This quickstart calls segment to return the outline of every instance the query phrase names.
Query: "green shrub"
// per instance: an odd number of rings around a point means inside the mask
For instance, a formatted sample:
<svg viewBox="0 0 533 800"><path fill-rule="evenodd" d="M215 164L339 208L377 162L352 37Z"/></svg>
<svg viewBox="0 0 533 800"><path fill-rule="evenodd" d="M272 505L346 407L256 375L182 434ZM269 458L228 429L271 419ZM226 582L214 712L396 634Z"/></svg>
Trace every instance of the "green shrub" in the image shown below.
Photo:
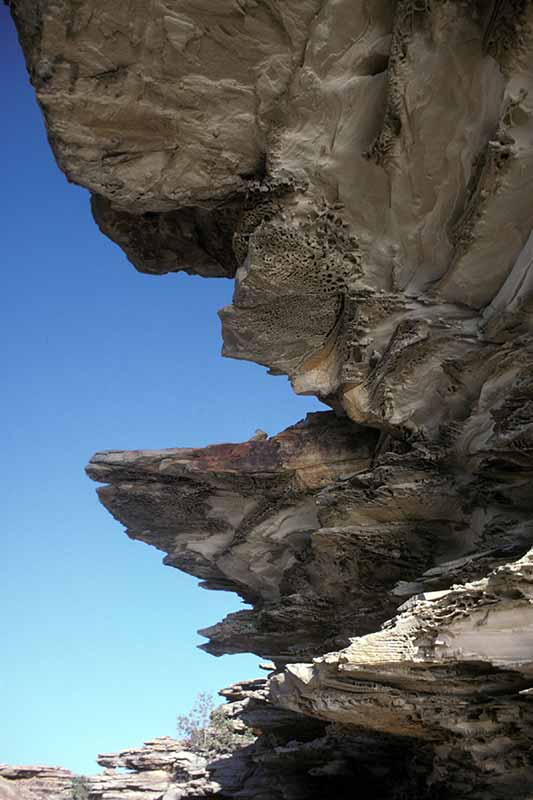
<svg viewBox="0 0 533 800"><path fill-rule="evenodd" d="M73 778L72 785L72 792L71 796L72 800L89 800L90 794L89 785L87 779L83 776L77 776Z"/></svg>
<svg viewBox="0 0 533 800"><path fill-rule="evenodd" d="M178 733L190 749L205 755L215 755L231 753L240 748L253 742L256 738L252 732L241 723L226 716L223 712L223 707L214 708L213 696L206 692L202 692L197 695L196 700L189 714L177 716L177 725Z"/></svg>

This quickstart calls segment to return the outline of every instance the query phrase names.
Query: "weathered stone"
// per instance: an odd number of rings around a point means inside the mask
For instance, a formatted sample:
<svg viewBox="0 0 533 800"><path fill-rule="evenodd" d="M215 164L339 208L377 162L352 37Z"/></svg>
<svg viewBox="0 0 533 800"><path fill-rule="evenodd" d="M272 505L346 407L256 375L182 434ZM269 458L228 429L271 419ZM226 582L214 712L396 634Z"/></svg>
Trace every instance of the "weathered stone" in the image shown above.
<svg viewBox="0 0 533 800"><path fill-rule="evenodd" d="M7 790L9 786L13 794L13 800L54 800L71 800L71 794L72 782L75 776L72 772L60 767L53 767L32 765L26 766L14 766L0 764L0 778L2 782L0 791L6 792L6 800L12 800Z"/></svg>
<svg viewBox="0 0 533 800"><path fill-rule="evenodd" d="M237 264L231 245L235 222L240 216L239 206L234 204L212 211L197 209L158 213L150 212L140 215L114 208L106 198L94 194L92 201L93 215L102 232L122 247L131 263L140 271L150 274L162 274L182 270L207 277L233 277Z"/></svg>
<svg viewBox="0 0 533 800"><path fill-rule="evenodd" d="M379 443L375 433L329 413L320 413L270 439L191 450L112 452L95 455L88 468L89 476L109 484L98 491L103 504L128 527L128 534L168 552L164 562L198 576L207 588L233 589L255 608L228 615L225 621L201 632L212 640L205 648L216 654L251 650L280 662L294 660L340 644L352 635L374 631L410 595L449 587L453 582L476 579L513 556L523 554L533 541L529 501L516 502L512 520L508 520L508 505L494 481L442 471L431 454L391 440Z"/></svg>
<svg viewBox="0 0 533 800"><path fill-rule="evenodd" d="M26 788L21 787L17 782L0 777L0 800L34 800L35 796Z"/></svg>
<svg viewBox="0 0 533 800"><path fill-rule="evenodd" d="M254 439L241 444L216 445L200 450L187 449L101 453L94 456L87 470L92 478L109 484L98 491L101 500L117 518L128 525L128 535L168 552L164 562L198 576L207 588L235 590L255 608L230 615L222 624L203 631L212 641L205 647L216 654L250 650L279 659L292 659L315 651L324 636L324 623L331 627L331 642L340 635L339 606L346 613L346 587L336 574L329 588L319 586L319 557L324 561L337 545L326 542L323 557L313 534L320 526L314 494L336 479L368 469L377 435L368 429L362 429L330 413L318 414L270 439Z"/></svg>
<svg viewBox="0 0 533 800"><path fill-rule="evenodd" d="M352 641L347 649L315 659L313 664L291 665L270 681L271 700L277 705L329 720L433 743L435 753L433 782L436 788L458 797L467 786L469 798L525 796L533 785L533 761L530 744L533 721L533 708L527 693L533 680L533 550L517 562L499 567L485 579L417 600L380 631Z"/></svg>
<svg viewBox="0 0 533 800"><path fill-rule="evenodd" d="M296 392L319 396L336 411L317 415L269 439L260 431L246 443L189 449L97 453L88 468L104 504L128 529L128 534L166 551L165 563L197 576L208 589L232 589L253 606L204 631L214 654L249 650L273 659L273 675L266 684L245 682L223 693L234 702L225 713L263 732L255 744L208 766L199 783L170 780L174 743L102 758L134 768L135 775L102 775L94 800L202 797L206 794L263 800L350 797L365 784L368 797L390 800L524 800L532 798L531 554L533 539L533 238L533 5L529 0L478 2L455 0L159 0L155 3L69 0L11 0L12 10L57 161L69 178L91 189L94 216L102 231L121 246L136 268L154 274L183 270L206 276L236 276L233 303L221 312L225 355L256 361L289 378Z"/></svg>
<svg viewBox="0 0 533 800"><path fill-rule="evenodd" d="M119 753L98 756L98 763L106 769L100 774L84 777L83 781L89 793L89 800L159 800L173 798L196 800L219 792L220 786L212 781L206 768L207 758L185 748L184 743L165 736L145 743L143 747L123 751ZM50 767L10 767L0 766L0 797L5 798L1 793L5 783L12 789L12 795L6 794L5 800L71 800L75 775L67 770ZM116 771L117 767L127 771Z"/></svg>

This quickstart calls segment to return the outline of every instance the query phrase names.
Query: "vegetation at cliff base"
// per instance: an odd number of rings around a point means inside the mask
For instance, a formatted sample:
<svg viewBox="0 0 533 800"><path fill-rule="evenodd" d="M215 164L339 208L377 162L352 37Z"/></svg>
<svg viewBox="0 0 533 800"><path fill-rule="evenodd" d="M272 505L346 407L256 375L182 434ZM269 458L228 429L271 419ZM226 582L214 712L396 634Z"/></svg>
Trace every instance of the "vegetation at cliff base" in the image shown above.
<svg viewBox="0 0 533 800"><path fill-rule="evenodd" d="M177 716L177 726L178 734L190 749L202 754L209 755L229 754L242 747L255 741L255 735L240 720L236 720L224 713L224 706L215 707L212 695L207 692L199 692L194 704L188 714Z"/></svg>
<svg viewBox="0 0 533 800"><path fill-rule="evenodd" d="M72 792L71 796L72 800L89 800L90 796L89 786L88 782L86 778L82 776L77 776L73 778L72 785Z"/></svg>

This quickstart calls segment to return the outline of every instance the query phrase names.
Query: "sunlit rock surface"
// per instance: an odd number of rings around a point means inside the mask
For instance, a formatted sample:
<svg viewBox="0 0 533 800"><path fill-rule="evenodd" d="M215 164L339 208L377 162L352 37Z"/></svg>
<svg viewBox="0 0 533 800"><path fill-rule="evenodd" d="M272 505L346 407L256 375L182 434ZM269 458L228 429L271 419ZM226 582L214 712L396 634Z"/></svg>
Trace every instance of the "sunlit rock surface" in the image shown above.
<svg viewBox="0 0 533 800"><path fill-rule="evenodd" d="M83 787L90 800L172 800L197 799L211 796L219 791L220 786L212 781L206 767L207 761L205 757L185 748L183 743L165 736L145 743L142 747L98 756L98 763L106 768L102 773L92 776L83 777ZM68 800L76 799L76 781L80 778L67 770L50 767L5 767L0 764L0 797L4 800L2 792L4 783L13 794L5 793L5 800Z"/></svg>
<svg viewBox="0 0 533 800"><path fill-rule="evenodd" d="M72 785L75 775L70 771L60 767L52 767L32 765L24 766L15 766L0 764L0 800L46 800L50 798L54 800L70 800L72 793Z"/></svg>
<svg viewBox="0 0 533 800"><path fill-rule="evenodd" d="M225 355L257 362L289 378L296 393L316 395L332 408L270 438L200 449L98 453L87 470L101 484L100 498L131 535L165 551L165 563L197 576L206 588L234 590L251 606L204 631L212 654L250 650L273 660L273 677L262 689L242 689L242 717L263 734L246 757L248 782L226 777L221 796L269 798L352 797L356 780L362 798L533 799L531 693L531 619L533 327L533 5L527 0L163 0L155 1L11 0L11 7L56 158L67 177L91 190L94 219L139 270L154 274L183 270L208 277L236 277L233 304L221 311Z"/></svg>
<svg viewBox="0 0 533 800"><path fill-rule="evenodd" d="M32 800L33 795L28 791L18 786L13 784L13 782L0 777L0 800Z"/></svg>

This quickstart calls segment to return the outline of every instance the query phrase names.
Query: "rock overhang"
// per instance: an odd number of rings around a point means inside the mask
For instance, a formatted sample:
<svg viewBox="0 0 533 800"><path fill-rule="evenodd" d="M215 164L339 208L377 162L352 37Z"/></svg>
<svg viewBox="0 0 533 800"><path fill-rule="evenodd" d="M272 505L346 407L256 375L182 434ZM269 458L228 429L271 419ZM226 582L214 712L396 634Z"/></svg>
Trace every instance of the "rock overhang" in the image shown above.
<svg viewBox="0 0 533 800"><path fill-rule="evenodd" d="M280 676L272 680L272 696L294 710L400 737L440 736L427 782L473 796L514 797L531 779L531 763L522 745L531 723L527 698L530 599L514 573L529 574L526 552L532 543L532 343L531 288L533 11L530 2L463 3L455 0L348 2L190 2L124 5L12 0L11 6L56 157L67 176L93 192L93 214L102 231L120 245L136 268L153 274L183 270L208 277L237 277L233 304L221 312L226 355L255 360L290 379L296 392L314 394L336 409L268 440L201 449L99 454L90 464L89 475L104 484L99 497L132 535L167 551L166 562L198 576L209 588L232 589L255 605L209 630L212 653L251 649L291 665L284 674L289 690L276 694ZM409 648L388 677L355 652L409 641L425 625L432 658ZM435 634L432 609L452 603L462 620ZM406 672L426 677L409 689ZM420 687L425 679L433 687L430 702ZM447 696L455 696L458 710L448 713ZM312 675L312 689L302 689L302 675ZM311 670L293 665L320 657ZM340 738L331 746L346 757ZM397 609L411 596L411 609Z"/></svg>

